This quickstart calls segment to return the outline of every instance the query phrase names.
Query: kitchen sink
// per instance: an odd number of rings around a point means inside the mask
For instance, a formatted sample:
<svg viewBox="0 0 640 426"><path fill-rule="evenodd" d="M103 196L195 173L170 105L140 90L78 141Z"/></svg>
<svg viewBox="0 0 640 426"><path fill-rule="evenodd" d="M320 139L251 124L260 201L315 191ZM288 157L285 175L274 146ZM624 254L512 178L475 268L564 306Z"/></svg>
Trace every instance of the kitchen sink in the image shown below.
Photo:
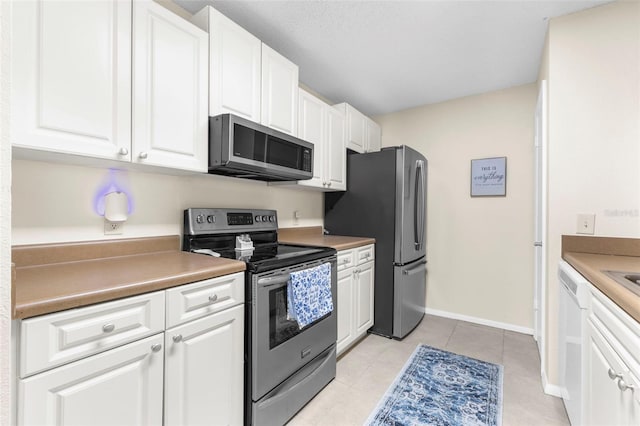
<svg viewBox="0 0 640 426"><path fill-rule="evenodd" d="M640 272L632 272L604 270L603 272L610 277L623 286L636 294L640 296Z"/></svg>

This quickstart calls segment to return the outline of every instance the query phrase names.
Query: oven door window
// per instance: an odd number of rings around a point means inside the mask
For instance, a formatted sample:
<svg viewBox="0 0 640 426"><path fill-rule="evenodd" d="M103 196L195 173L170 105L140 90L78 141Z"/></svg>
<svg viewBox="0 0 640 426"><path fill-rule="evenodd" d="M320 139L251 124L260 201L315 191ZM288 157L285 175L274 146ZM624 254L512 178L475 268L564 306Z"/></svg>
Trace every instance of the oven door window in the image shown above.
<svg viewBox="0 0 640 426"><path fill-rule="evenodd" d="M286 285L269 291L269 350L288 340L301 332L297 321L287 319L287 287Z"/></svg>
<svg viewBox="0 0 640 426"><path fill-rule="evenodd" d="M287 285L283 286L269 290L269 349L272 349L292 338L298 334L312 327L320 321L330 316L330 313L318 319L300 331L297 321L288 319L287 310Z"/></svg>

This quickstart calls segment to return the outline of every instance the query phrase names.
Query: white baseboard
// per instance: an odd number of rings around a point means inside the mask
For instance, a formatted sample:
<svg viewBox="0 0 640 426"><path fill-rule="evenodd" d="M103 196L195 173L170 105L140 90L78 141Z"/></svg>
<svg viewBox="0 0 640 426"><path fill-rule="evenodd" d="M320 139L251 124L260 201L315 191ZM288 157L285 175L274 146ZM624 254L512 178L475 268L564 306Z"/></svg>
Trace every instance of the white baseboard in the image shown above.
<svg viewBox="0 0 640 426"><path fill-rule="evenodd" d="M425 313L431 315L454 319L501 329L529 335L533 335L534 331L532 328L518 326L511 324L488 320L480 318L458 314L429 308L425 308Z"/></svg>
<svg viewBox="0 0 640 426"><path fill-rule="evenodd" d="M541 377L542 382L543 390L546 394L560 398L562 398L564 391L563 387L556 385L548 383L548 378L547 380L546 372L542 372Z"/></svg>

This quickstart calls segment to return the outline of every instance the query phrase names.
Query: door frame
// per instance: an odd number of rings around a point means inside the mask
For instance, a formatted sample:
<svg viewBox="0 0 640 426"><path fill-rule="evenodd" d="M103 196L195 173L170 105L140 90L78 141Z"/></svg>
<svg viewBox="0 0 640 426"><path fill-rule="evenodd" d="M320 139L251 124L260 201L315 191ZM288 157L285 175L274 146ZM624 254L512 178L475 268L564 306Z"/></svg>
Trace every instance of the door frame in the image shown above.
<svg viewBox="0 0 640 426"><path fill-rule="evenodd" d="M546 376L546 337L545 333L546 325L546 293L547 271L547 222L546 218L547 206L547 180L548 108L548 97L547 80L542 80L540 83L535 114L534 129L534 219L534 304L533 308L534 314L534 337L537 342L541 361L541 376ZM539 261L536 259L540 250Z"/></svg>

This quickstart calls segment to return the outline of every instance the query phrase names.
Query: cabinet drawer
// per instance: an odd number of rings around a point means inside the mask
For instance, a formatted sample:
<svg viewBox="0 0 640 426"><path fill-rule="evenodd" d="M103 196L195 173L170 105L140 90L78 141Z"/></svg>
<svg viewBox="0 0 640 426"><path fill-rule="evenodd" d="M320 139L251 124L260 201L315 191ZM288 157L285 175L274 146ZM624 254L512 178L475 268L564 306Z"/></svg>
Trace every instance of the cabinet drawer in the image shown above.
<svg viewBox="0 0 640 426"><path fill-rule="evenodd" d="M21 322L20 341L20 378L72 361L160 332L164 331L164 292L161 291L128 298L31 318Z"/></svg>
<svg viewBox="0 0 640 426"><path fill-rule="evenodd" d="M356 248L356 262L358 266L369 261L374 260L375 254L374 245L367 245L367 246Z"/></svg>
<svg viewBox="0 0 640 426"><path fill-rule="evenodd" d="M166 301L167 305L166 326L168 328L190 321L244 302L244 273L240 272L173 288L166 291Z"/></svg>
<svg viewBox="0 0 640 426"><path fill-rule="evenodd" d="M640 324L631 317L606 296L593 286L589 286L592 296L590 303L590 309L589 318L592 323L602 334L615 349L616 351L635 374L640 374Z"/></svg>
<svg viewBox="0 0 640 426"><path fill-rule="evenodd" d="M356 262L355 254L356 254L355 250L342 250L337 253L337 270L340 271L355 266Z"/></svg>

